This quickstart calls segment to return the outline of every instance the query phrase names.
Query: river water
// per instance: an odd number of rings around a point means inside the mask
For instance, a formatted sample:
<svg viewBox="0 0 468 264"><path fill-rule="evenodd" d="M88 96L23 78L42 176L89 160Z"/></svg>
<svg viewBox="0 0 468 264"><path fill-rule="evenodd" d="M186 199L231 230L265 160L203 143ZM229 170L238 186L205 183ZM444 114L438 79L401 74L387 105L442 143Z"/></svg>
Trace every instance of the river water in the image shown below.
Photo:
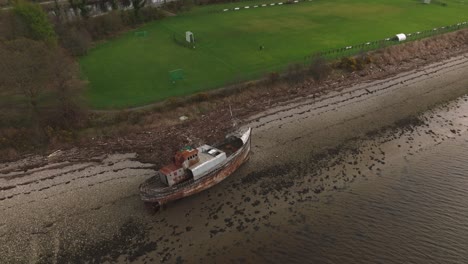
<svg viewBox="0 0 468 264"><path fill-rule="evenodd" d="M305 204L298 210L308 219L297 225L283 227L273 236L274 240L259 253L264 260L275 262L354 263L468 263L468 136L447 141L421 153L400 164L394 164L382 171L379 177L364 183L360 183L348 190L334 194L326 205Z"/></svg>

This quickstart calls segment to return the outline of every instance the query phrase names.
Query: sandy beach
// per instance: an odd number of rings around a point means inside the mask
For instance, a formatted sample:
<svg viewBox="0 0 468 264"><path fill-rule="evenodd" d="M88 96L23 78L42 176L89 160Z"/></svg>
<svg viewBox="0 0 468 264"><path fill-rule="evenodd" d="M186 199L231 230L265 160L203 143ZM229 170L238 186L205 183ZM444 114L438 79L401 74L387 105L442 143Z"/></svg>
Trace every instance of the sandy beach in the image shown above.
<svg viewBox="0 0 468 264"><path fill-rule="evenodd" d="M243 127L253 127L252 155L248 163L222 183L196 196L169 204L164 210L156 213L149 211L139 199L138 185L155 173L156 165L139 162L136 154L126 153L89 157L88 162L64 161L58 157L73 156L73 151L54 153L48 156L32 156L16 162L0 164L0 263L123 262L150 263L161 262L221 262L226 255L240 257L230 262L262 261L260 244L250 252L243 252L241 245L253 243L261 237L267 240L281 224L290 221L303 221L307 218L294 209L299 203L312 202L325 205L330 195L378 176L380 170L393 161L410 158L416 152L467 132L468 124L466 96L468 92L468 55L465 54L381 80L376 80L358 84L318 97L312 96L274 105L266 111L251 116L242 122Z"/></svg>

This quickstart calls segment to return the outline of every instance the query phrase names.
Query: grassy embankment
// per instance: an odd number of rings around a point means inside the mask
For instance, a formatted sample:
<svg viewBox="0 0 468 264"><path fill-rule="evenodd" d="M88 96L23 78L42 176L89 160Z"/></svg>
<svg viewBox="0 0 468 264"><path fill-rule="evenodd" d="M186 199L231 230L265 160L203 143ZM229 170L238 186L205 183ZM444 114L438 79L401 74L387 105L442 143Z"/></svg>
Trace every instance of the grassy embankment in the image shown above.
<svg viewBox="0 0 468 264"><path fill-rule="evenodd" d="M137 30L129 32L120 37L100 44L80 60L83 75L90 81L87 96L92 107L99 109L123 108L142 105L166 99L170 97L186 95L223 86L236 81L258 78L266 73L279 70L294 62L303 62L303 58L315 52L385 38L401 32L413 32L451 24L466 20L468 12L468 4L453 0L444 1L448 5L434 4L426 5L414 0L343 0L303 2L296 4L252 9L253 4L264 3L273 0L267 0L198 7L187 13L148 24ZM174 33L182 37L187 30L194 32L196 40L196 49L190 49L175 43L172 37ZM175 69L184 69L185 79L172 84L168 72ZM222 9L248 5L252 8L237 11L221 12ZM147 31L147 37L136 37L134 31ZM259 49L260 44L264 46L264 50Z"/></svg>

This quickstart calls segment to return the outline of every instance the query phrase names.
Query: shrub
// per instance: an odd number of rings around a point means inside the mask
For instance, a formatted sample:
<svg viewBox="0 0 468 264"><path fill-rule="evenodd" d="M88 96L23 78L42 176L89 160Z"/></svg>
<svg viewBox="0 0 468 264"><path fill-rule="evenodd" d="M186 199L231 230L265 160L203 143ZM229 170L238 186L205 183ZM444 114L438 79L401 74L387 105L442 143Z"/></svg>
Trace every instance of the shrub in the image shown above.
<svg viewBox="0 0 468 264"><path fill-rule="evenodd" d="M127 120L130 124L135 125L141 122L143 118L143 114L144 113L138 112L133 111L129 113L128 116Z"/></svg>
<svg viewBox="0 0 468 264"><path fill-rule="evenodd" d="M60 43L75 56L85 55L90 46L92 41L101 40L112 36L120 32L129 27L133 27L140 24L163 18L164 14L159 9L152 7L145 7L140 9L137 16L134 11L112 11L101 16L89 18L85 20L77 20L65 24L57 22L56 29L60 37Z"/></svg>
<svg viewBox="0 0 468 264"><path fill-rule="evenodd" d="M361 70L365 68L365 65L372 63L372 58L369 54L362 52L356 58L356 68L359 70Z"/></svg>
<svg viewBox="0 0 468 264"><path fill-rule="evenodd" d="M71 142L75 138L75 134L72 131L60 129L55 129L52 127L48 126L44 129L48 140L52 143L61 142Z"/></svg>
<svg viewBox="0 0 468 264"><path fill-rule="evenodd" d="M319 56L315 56L312 60L309 70L311 75L316 81L320 82L324 80L328 77L331 72L331 68L323 57Z"/></svg>
<svg viewBox="0 0 468 264"><path fill-rule="evenodd" d="M134 13L133 12L125 11L120 11L120 17L123 25L132 27L137 25L138 23L137 19L136 18Z"/></svg>
<svg viewBox="0 0 468 264"><path fill-rule="evenodd" d="M181 106L183 104L183 100L180 98L174 97L170 97L172 98L167 99L165 102L166 105L171 108Z"/></svg>
<svg viewBox="0 0 468 264"><path fill-rule="evenodd" d="M192 0L183 0L181 1L173 1L169 2L164 5L164 8L171 12L177 13L178 12L191 10L190 9L193 7L194 3ZM202 4L204 3L199 3Z"/></svg>
<svg viewBox="0 0 468 264"><path fill-rule="evenodd" d="M1 13L0 11L0 38L7 39L5 40L10 40L21 37L26 37L28 34L28 30L26 27L25 23L20 20L13 12L6 11L2 11Z"/></svg>
<svg viewBox="0 0 468 264"><path fill-rule="evenodd" d="M64 32L59 33L60 44L74 56L81 56L86 55L90 47L92 42L92 38L88 31L83 27L79 27L73 26L69 28L62 31Z"/></svg>
<svg viewBox="0 0 468 264"><path fill-rule="evenodd" d="M0 149L0 160L5 161L11 161L19 159L20 156L19 156L18 152L14 149L10 147L5 149Z"/></svg>
<svg viewBox="0 0 468 264"><path fill-rule="evenodd" d="M88 0L68 0L68 2L71 8L74 10L75 14L79 14L82 18L88 19L90 17L91 13L91 7L88 2Z"/></svg>
<svg viewBox="0 0 468 264"><path fill-rule="evenodd" d="M47 141L47 139L43 129L37 128L38 129L20 128L4 128L0 130L0 149L6 149L11 148L17 150L22 150L29 149L41 146ZM0 157L1 159L5 157Z"/></svg>
<svg viewBox="0 0 468 264"><path fill-rule="evenodd" d="M295 83L299 82L303 80L305 76L304 66L302 64L298 63L294 64L289 65L286 71L286 80L290 82Z"/></svg>
<svg viewBox="0 0 468 264"><path fill-rule="evenodd" d="M195 0L194 3L198 5L204 5L213 4L224 3L239 2L243 0Z"/></svg>
<svg viewBox="0 0 468 264"><path fill-rule="evenodd" d="M151 21L160 19L164 17L164 14L157 8L151 7L147 7L142 9L139 11L139 16L140 22L146 23Z"/></svg>
<svg viewBox="0 0 468 264"><path fill-rule="evenodd" d="M56 43L56 35L52 25L49 20L46 13L42 9L38 4L34 4L29 2L19 2L15 5L13 10L17 17L21 19L24 23L28 31L28 37L37 40L43 40L52 43Z"/></svg>
<svg viewBox="0 0 468 264"><path fill-rule="evenodd" d="M201 102L206 101L210 99L210 95L208 93L202 92L200 93L198 93L193 96L192 96L191 100L194 102Z"/></svg>
<svg viewBox="0 0 468 264"><path fill-rule="evenodd" d="M339 65L340 68L346 70L353 72L351 71L356 71L357 69L357 62L356 58L352 57L343 57L340 62Z"/></svg>
<svg viewBox="0 0 468 264"><path fill-rule="evenodd" d="M280 78L280 74L277 72L270 72L272 73L268 74L267 78L268 82L273 83L277 82L277 80L278 82Z"/></svg>
<svg viewBox="0 0 468 264"><path fill-rule="evenodd" d="M87 30L94 40L98 40L112 35L119 31L124 30L124 25L122 17L118 12L110 12L109 14L88 19L85 23Z"/></svg>

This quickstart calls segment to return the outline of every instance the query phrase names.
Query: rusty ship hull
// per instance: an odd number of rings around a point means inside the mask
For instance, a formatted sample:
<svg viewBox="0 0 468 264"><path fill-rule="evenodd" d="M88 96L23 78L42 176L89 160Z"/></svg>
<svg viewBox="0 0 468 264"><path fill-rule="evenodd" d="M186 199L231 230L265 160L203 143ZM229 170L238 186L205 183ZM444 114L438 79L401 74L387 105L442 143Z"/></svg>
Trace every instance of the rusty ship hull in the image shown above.
<svg viewBox="0 0 468 264"><path fill-rule="evenodd" d="M219 183L225 179L238 169L239 167L249 159L251 147L251 128L243 136L247 136L243 145L236 151L227 158L226 162L198 180L191 180L169 187L164 185L159 179L159 177L155 176L149 179L140 186L140 196L143 201L149 203L154 203L159 205L163 205L169 202L187 197L203 191Z"/></svg>

